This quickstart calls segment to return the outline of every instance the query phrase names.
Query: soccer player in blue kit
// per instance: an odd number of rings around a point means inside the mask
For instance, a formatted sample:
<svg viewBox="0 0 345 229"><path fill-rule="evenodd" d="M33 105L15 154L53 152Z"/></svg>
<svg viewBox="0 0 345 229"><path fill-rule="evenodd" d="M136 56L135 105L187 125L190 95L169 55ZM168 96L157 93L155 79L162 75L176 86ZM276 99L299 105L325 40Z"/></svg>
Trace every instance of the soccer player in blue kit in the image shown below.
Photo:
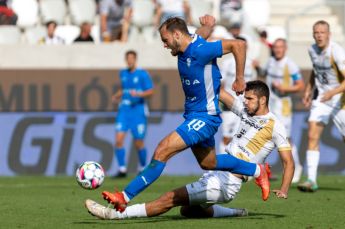
<svg viewBox="0 0 345 229"><path fill-rule="evenodd" d="M125 57L127 65L127 68L120 71L121 89L116 92L113 97L113 102L119 102L119 106L116 121L115 152L119 167L119 172L115 177L121 178L122 177L126 177L127 173L125 150L123 146L127 130L130 130L134 139L134 144L138 152L139 160L139 173L146 165L146 159L147 155L145 146L144 145L144 139L147 127L147 109L145 99L153 94L153 83L148 73L144 70L136 67L137 59L137 52L130 50L126 52Z"/></svg>
<svg viewBox="0 0 345 229"><path fill-rule="evenodd" d="M164 47L170 49L173 56L178 56L178 68L185 96L185 105L184 122L160 142L155 150L153 157L149 165L138 175L133 179L123 191L114 193L106 191L102 192L103 198L114 205L115 209L121 212L125 210L128 202L154 182L161 174L169 158L190 147L198 162L202 169L211 170L221 170L244 175L256 177L256 183L262 188L262 200L268 200L270 189L266 168L262 165L251 163L238 159L229 154L215 154L215 144L214 135L221 123L220 112L218 104L221 75L216 62L216 58L228 53L232 52L235 58L236 64L236 78L233 84L233 90L238 94L244 93L245 87L244 74L245 54L246 51L244 42L239 40L221 40L214 42L208 42L201 37L207 38L212 31L215 21L212 16L206 15L200 18L201 26L194 35L190 35L184 20L177 17L169 18L160 26L159 30Z"/></svg>

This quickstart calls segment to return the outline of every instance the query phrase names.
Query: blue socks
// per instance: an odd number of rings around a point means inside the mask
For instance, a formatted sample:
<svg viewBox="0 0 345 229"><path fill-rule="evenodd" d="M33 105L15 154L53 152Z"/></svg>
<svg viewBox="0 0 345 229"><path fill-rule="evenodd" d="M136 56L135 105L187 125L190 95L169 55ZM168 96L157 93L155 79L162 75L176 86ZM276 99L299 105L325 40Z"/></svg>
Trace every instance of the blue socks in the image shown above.
<svg viewBox="0 0 345 229"><path fill-rule="evenodd" d="M138 151L139 163L141 167L145 167L146 166L146 162L147 154L146 148L143 148Z"/></svg>
<svg viewBox="0 0 345 229"><path fill-rule="evenodd" d="M238 174L240 174L248 176L254 176L256 169L257 164L248 162L237 158L229 154L218 154L220 155L216 155L217 160L217 164L215 169L213 170L218 170L227 171Z"/></svg>
<svg viewBox="0 0 345 229"><path fill-rule="evenodd" d="M151 163L139 174L134 178L131 182L124 190L124 191L129 199L133 198L149 186L156 180L157 180L163 171L165 167L166 163L156 160L152 159Z"/></svg>
<svg viewBox="0 0 345 229"><path fill-rule="evenodd" d="M125 149L123 148L115 148L115 153L119 166L120 167L124 167L126 166L125 161Z"/></svg>

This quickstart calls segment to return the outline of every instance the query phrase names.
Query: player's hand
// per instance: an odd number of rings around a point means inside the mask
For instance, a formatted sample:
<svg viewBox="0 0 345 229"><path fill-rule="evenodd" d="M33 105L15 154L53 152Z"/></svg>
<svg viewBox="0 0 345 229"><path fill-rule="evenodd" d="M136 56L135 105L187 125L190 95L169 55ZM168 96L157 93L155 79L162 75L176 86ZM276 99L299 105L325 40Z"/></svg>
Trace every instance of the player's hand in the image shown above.
<svg viewBox="0 0 345 229"><path fill-rule="evenodd" d="M287 199L288 197L288 196L287 192L284 192L280 190L272 190L278 198L280 198Z"/></svg>
<svg viewBox="0 0 345 229"><path fill-rule="evenodd" d="M206 15L208 14L205 15L201 17L199 17L199 21L201 26L205 26L212 27L215 25L215 21L216 21L214 17L210 15Z"/></svg>
<svg viewBox="0 0 345 229"><path fill-rule="evenodd" d="M234 83L232 85L232 90L236 92L236 95L239 95L244 93L246 86L246 84L243 78L239 79L235 79Z"/></svg>
<svg viewBox="0 0 345 229"><path fill-rule="evenodd" d="M328 91L323 94L322 95L321 100L319 101L324 102L325 102L331 99L334 95L332 91Z"/></svg>
<svg viewBox="0 0 345 229"><path fill-rule="evenodd" d="M129 92L132 97L140 97L141 94L135 90L130 90Z"/></svg>
<svg viewBox="0 0 345 229"><path fill-rule="evenodd" d="M116 104L117 103L121 100L114 94L115 95L112 95L111 99L112 103Z"/></svg>

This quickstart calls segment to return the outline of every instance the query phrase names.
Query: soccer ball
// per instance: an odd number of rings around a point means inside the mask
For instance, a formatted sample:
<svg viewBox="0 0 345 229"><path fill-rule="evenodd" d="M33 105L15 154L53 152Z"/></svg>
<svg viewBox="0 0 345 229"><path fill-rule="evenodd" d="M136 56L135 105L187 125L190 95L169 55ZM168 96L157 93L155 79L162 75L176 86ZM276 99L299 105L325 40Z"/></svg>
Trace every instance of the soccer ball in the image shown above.
<svg viewBox="0 0 345 229"><path fill-rule="evenodd" d="M89 189L89 190L96 189L101 186L104 180L105 175L104 170L100 164L96 162L92 161L86 161L80 165L76 171L76 178L78 183L82 188Z"/></svg>

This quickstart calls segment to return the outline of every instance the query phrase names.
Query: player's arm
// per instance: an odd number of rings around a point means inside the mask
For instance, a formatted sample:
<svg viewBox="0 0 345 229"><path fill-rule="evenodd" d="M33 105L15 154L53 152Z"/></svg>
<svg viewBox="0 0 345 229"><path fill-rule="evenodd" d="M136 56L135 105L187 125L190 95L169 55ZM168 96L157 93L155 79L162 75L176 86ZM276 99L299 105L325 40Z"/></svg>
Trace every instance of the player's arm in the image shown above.
<svg viewBox="0 0 345 229"><path fill-rule="evenodd" d="M123 94L122 88L121 90L120 88L117 92L112 95L112 102L114 103L118 103L120 101Z"/></svg>
<svg viewBox="0 0 345 229"><path fill-rule="evenodd" d="M231 109L233 105L235 100L233 96L228 93L223 87L221 87L219 96L219 100L226 106L230 109Z"/></svg>
<svg viewBox="0 0 345 229"><path fill-rule="evenodd" d="M321 99L321 102L324 102L329 100L334 96L340 93L341 93L345 92L345 70L341 72L341 74L344 80L342 82L339 86L335 88L324 93Z"/></svg>
<svg viewBox="0 0 345 229"><path fill-rule="evenodd" d="M149 89L141 92L134 91L136 90L130 91L131 95L131 96L136 97L146 98L151 96L152 94L153 96L154 91L153 88Z"/></svg>
<svg viewBox="0 0 345 229"><path fill-rule="evenodd" d="M312 93L315 83L315 74L313 70L311 73L311 75L309 81L306 86L303 98L303 104L307 107L309 107L311 105L312 97Z"/></svg>
<svg viewBox="0 0 345 229"><path fill-rule="evenodd" d="M230 53L233 53L235 59L236 67L236 78L232 86L232 88L236 93L238 95L244 93L245 88L246 86L244 78L244 72L246 57L246 45L244 41L240 40L231 40L223 39L222 42L222 47L223 55Z"/></svg>
<svg viewBox="0 0 345 229"><path fill-rule="evenodd" d="M199 35L206 40L207 40L210 35L212 34L215 23L215 18L212 16L206 14L206 15L203 16L199 18L199 20L201 27L197 29L195 33Z"/></svg>
<svg viewBox="0 0 345 229"><path fill-rule="evenodd" d="M287 199L288 195L288 191L293 177L294 171L294 163L291 151L291 149L281 150L280 148L279 152L280 156L283 166L283 174L282 183L280 189L273 190L273 191L276 195L278 198L282 198Z"/></svg>
<svg viewBox="0 0 345 229"><path fill-rule="evenodd" d="M304 87L305 87L303 79L298 79L293 82L293 85L289 86L284 86L280 84L277 84L273 83L273 85L280 93L285 94L296 93L302 91L303 91Z"/></svg>

